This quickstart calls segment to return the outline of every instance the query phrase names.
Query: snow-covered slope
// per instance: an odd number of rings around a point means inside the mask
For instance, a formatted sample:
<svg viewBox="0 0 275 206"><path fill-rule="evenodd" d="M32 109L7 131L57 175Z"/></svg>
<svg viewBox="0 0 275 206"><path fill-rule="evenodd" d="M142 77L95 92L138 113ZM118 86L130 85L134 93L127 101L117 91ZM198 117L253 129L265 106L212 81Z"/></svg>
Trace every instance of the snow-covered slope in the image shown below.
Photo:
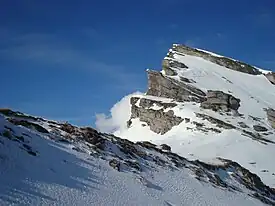
<svg viewBox="0 0 275 206"><path fill-rule="evenodd" d="M111 135L100 133L91 128L79 128L67 123L61 123L6 110L0 110L0 138L0 205L125 205L162 205L166 206L187 205L250 205L275 204L275 191L262 183L258 177L236 163L228 160L221 159L214 164L208 164L198 161L190 161L171 152L168 145L157 146L147 142L140 142L134 143Z"/></svg>
<svg viewBox="0 0 275 206"><path fill-rule="evenodd" d="M164 69L161 71L162 77L149 77L150 86L154 86L155 95L135 95L141 99L147 99L161 102L158 104L172 103L177 104L171 107L149 107L145 109L159 111L163 108L163 113L173 110L174 116L181 117L183 121L164 134L158 134L152 131L152 124L159 124L150 120L151 125L137 118L131 118L131 126L127 129L121 129L115 132L116 135L134 141L146 140L151 141L157 144L165 143L172 147L172 151L190 159L199 159L208 162L212 162L218 157L229 159L237 162L262 178L263 182L271 187L275 187L275 165L272 158L275 156L275 135L271 123L268 121L266 109L271 108L275 108L275 86L271 84L264 74L268 72L231 59L202 50L196 51L185 47L183 52L179 52L181 48L177 49L173 47L165 58L167 64L163 65ZM196 88L207 94L209 90L221 91L234 97L240 99L240 106L235 113L216 111L209 109L205 109L201 107L201 102L189 100L187 101L180 101L174 98L169 98L170 93L164 93L162 88L168 85L159 85L165 81L173 82L171 89L178 85L188 88ZM245 72L235 69L245 67ZM164 80L154 82L156 78L163 78ZM141 107L137 101L135 110ZM144 109L139 110L138 116ZM150 92L153 88L148 88Z"/></svg>

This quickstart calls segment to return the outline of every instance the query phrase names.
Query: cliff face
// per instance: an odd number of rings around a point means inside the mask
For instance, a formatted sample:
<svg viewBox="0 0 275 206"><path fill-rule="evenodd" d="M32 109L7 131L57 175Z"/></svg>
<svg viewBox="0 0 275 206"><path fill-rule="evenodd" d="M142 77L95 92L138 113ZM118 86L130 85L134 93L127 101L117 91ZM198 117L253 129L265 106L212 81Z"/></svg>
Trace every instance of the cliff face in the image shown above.
<svg viewBox="0 0 275 206"><path fill-rule="evenodd" d="M147 70L148 78L148 88L145 94L132 97L131 102L131 114L128 124L128 128L125 133L121 132L120 135L132 140L149 140L169 144L174 151L189 158L208 160L221 156L230 159L238 160L243 165L263 178L264 182L275 187L275 165L270 162L269 158L275 155L275 100L274 73L257 68L245 63L209 52L180 45L173 45L162 62L162 71ZM135 135L140 133L143 135Z"/></svg>
<svg viewBox="0 0 275 206"><path fill-rule="evenodd" d="M137 97L133 97L131 100L132 109L131 118L128 122L128 126L131 127L131 119L139 118L143 122L150 127L151 130L157 133L163 134L169 131L172 127L180 124L184 118L176 116L173 111L168 109L165 102L150 99L150 96L165 98L172 100L179 103L188 102L192 102L195 104L200 104L200 107L204 109L208 109L222 113L231 113L238 114L238 109L241 103L241 99L232 95L232 94L218 90L203 90L198 87L195 80L186 76L181 75L182 71L188 71L193 69L184 62L179 60L178 56L190 56L203 59L220 66L223 66L225 70L228 69L252 75L259 75L263 73L258 69L245 63L208 52L184 46L185 45L174 45L162 62L162 71L147 70L148 80L148 89L145 96L141 98ZM271 82L273 76L271 74L266 75ZM158 105L159 109L152 109L153 105ZM232 84L232 82L224 77L221 78Z"/></svg>

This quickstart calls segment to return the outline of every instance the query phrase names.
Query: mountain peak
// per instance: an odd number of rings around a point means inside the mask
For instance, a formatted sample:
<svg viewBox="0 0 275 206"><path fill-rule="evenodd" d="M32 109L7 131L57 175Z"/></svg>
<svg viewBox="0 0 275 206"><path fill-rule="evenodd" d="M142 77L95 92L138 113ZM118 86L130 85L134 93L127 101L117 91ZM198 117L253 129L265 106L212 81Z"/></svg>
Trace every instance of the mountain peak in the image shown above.
<svg viewBox="0 0 275 206"><path fill-rule="evenodd" d="M265 183L271 186L275 187L275 166L268 161L268 157L275 155L275 137L274 132L275 118L274 105L275 99L274 74L266 72L243 62L202 50L175 43L162 62L162 71L147 70L148 78L148 89L144 95L134 96L130 99L131 113L128 122L128 129L116 132L119 136L132 140L150 140L155 143L164 143L170 145L174 152L192 159L212 160L219 156L229 159L234 159L261 177ZM264 156L254 156L260 153ZM256 164L249 164L253 160ZM263 170L270 171L264 174ZM250 148L244 151L243 148Z"/></svg>

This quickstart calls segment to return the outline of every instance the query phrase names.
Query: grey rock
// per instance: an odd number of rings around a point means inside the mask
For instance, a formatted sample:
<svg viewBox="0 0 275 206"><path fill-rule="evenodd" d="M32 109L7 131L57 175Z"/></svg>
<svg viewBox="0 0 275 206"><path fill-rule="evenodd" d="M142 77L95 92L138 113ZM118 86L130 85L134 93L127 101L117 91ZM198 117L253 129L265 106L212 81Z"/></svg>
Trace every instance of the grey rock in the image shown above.
<svg viewBox="0 0 275 206"><path fill-rule="evenodd" d="M208 115L199 113L195 113L196 115L196 117L203 119L201 120L206 120L213 124L215 124L218 128L229 129L235 129L237 128L233 125L225 122L219 119L212 117Z"/></svg>
<svg viewBox="0 0 275 206"><path fill-rule="evenodd" d="M238 122L238 125L243 128L248 128L250 127L243 122Z"/></svg>
<svg viewBox="0 0 275 206"><path fill-rule="evenodd" d="M165 72L166 75L173 76L177 75L177 73L173 67L172 69L169 61L170 60L164 59L162 62L162 68Z"/></svg>
<svg viewBox="0 0 275 206"><path fill-rule="evenodd" d="M268 129L260 125L253 125L253 129L258 132L264 132L268 131Z"/></svg>
<svg viewBox="0 0 275 206"><path fill-rule="evenodd" d="M207 100L201 103L201 107L205 109L211 109L215 111L217 111L221 110L227 112L233 110L237 111L240 106L240 99L239 99L235 97L230 94L225 93L221 91L218 91L208 90L207 95Z"/></svg>
<svg viewBox="0 0 275 206"><path fill-rule="evenodd" d="M170 103L162 102L150 99L144 98L134 97L133 96L130 100L131 105L136 104L140 99L139 105L144 108L149 108L153 106L154 104L160 107L163 107L164 109L168 108L172 108L178 105L175 103Z"/></svg>
<svg viewBox="0 0 275 206"><path fill-rule="evenodd" d="M143 97L140 101L139 107L134 104L131 105L131 116L129 121L128 122L135 118L139 118L141 122L146 122L148 126L150 126L151 130L157 133L164 134L170 130L171 130L173 126L179 125L179 124L184 120L180 117L175 116L173 111L169 110L168 112L164 112L164 108L158 110L150 109L149 107L155 103L156 103L156 101L148 99L143 99ZM158 102L157 105L165 107L170 106L175 104ZM136 102L136 98L135 100L131 100L131 103ZM135 98L137 97L133 97L131 98ZM172 105L167 105L170 104Z"/></svg>
<svg viewBox="0 0 275 206"><path fill-rule="evenodd" d="M268 80L273 84L275 84L275 72L271 72L267 74L265 74L265 75Z"/></svg>
<svg viewBox="0 0 275 206"><path fill-rule="evenodd" d="M270 108L266 110L268 120L272 127L273 128L275 129L275 110L271 108Z"/></svg>
<svg viewBox="0 0 275 206"><path fill-rule="evenodd" d="M175 100L179 102L190 101L198 102L199 103L205 101L206 94L204 92L197 88L192 85L187 84L162 75L161 73L156 71L148 70L148 89L146 94L149 95L160 97L170 98Z"/></svg>

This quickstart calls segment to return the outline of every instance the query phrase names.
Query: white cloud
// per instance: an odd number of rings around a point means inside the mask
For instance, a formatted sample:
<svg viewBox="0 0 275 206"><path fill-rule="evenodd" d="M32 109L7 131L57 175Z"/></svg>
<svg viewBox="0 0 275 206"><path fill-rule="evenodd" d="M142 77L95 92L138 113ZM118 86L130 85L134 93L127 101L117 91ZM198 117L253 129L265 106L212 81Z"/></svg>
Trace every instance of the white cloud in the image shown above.
<svg viewBox="0 0 275 206"><path fill-rule="evenodd" d="M111 108L110 112L110 116L108 116L104 114L97 114L96 117L96 127L99 131L107 133L113 133L116 131L126 129L127 125L127 121L130 119L131 111L130 98L135 95L140 94L142 93L140 92L136 92L131 94L124 97Z"/></svg>

